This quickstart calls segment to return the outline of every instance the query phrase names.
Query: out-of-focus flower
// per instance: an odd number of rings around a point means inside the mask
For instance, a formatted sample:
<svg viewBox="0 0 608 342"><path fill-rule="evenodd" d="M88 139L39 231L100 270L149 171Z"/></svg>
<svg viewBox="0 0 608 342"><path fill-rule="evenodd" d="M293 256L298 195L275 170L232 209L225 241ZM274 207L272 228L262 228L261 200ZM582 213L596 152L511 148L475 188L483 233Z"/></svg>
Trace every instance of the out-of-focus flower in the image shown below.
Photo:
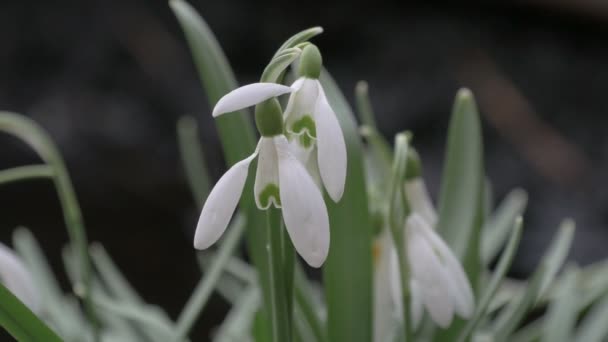
<svg viewBox="0 0 608 342"><path fill-rule="evenodd" d="M26 267L24 263L18 255L11 249L0 242L0 282L34 312L38 312L40 308L40 297L34 286L33 278L30 272Z"/></svg>

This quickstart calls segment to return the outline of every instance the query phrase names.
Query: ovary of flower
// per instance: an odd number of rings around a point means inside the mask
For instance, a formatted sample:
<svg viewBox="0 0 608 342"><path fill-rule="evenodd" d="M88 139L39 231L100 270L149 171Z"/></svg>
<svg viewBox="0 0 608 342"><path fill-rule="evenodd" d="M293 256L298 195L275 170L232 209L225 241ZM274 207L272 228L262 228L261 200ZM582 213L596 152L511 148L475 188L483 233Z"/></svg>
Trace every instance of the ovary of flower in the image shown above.
<svg viewBox="0 0 608 342"><path fill-rule="evenodd" d="M254 158L259 157L254 188L255 200L258 208L264 210L273 205L278 208L282 208L283 217L286 228L296 250L311 267L320 267L327 257L330 237L328 213L321 192L303 166L292 154L285 135L279 135L272 137L262 137L254 153L250 156L231 167L220 179L210 193L202 210L195 233L194 246L198 249L206 249L218 240L225 230L235 210L242 193L247 178L249 165Z"/></svg>
<svg viewBox="0 0 608 342"><path fill-rule="evenodd" d="M291 85L292 91L284 114L287 132L291 135L296 143L296 147L309 152L316 149L318 170L321 179L326 190L334 202L338 202L343 194L346 176L347 162L346 147L342 131L334 111L329 104L322 85L318 80L302 76ZM302 161L306 163L310 153L300 153Z"/></svg>
<svg viewBox="0 0 608 342"><path fill-rule="evenodd" d="M0 282L20 300L34 312L38 312L40 309L40 299L38 293L35 289L33 279L31 274L19 256L18 256L9 248L0 242Z"/></svg>
<svg viewBox="0 0 608 342"><path fill-rule="evenodd" d="M442 328L448 327L451 323L455 314L463 318L470 318L473 312L474 304L474 298L470 283L460 263L447 245L420 214L414 212L408 218L405 225L404 243L406 244L407 260L410 272L410 284L411 312L413 326L419 325L424 307L434 322ZM391 286L398 313L402 312L402 295L399 276L399 266L396 252L391 259Z"/></svg>

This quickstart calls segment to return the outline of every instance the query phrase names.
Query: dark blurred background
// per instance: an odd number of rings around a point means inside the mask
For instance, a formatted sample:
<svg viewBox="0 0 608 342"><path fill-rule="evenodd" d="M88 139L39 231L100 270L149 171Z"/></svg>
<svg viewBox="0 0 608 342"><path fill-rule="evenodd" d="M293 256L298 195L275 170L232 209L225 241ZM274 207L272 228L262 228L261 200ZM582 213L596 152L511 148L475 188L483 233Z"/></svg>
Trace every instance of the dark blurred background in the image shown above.
<svg viewBox="0 0 608 342"><path fill-rule="evenodd" d="M469 86L476 94L484 122L486 167L498 200L514 187L522 187L530 193L523 242L513 270L516 277L532 270L562 217L573 217L579 225L571 258L584 265L608 255L608 196L603 182L608 166L608 97L605 93L608 82L608 5L601 1L521 1L505 4L465 1L457 6L424 2L392 3L346 1L329 3L287 1L262 3L240 0L191 1L216 34L241 83L255 82L276 48L290 35L311 26L322 25L326 32L315 40L323 52L326 65L350 100L357 80L367 79L382 133L389 137L405 128L413 131L425 165L425 175L434 196L437 192L451 103L458 87ZM91 240L101 241L146 300L165 307L174 319L200 277L191 241L198 212L187 187L176 144L175 122L183 113L197 116L211 174L216 181L225 169L209 109L181 31L166 1L0 1L0 108L27 114L47 129L61 149L74 182ZM67 238L58 202L50 181L40 180L2 186L0 190L0 239L8 243L14 226L24 225L32 229L52 260L54 269L63 275L59 254ZM0 168L33 163L37 157L20 141L1 136ZM211 304L215 309L203 313L194 335L204 337L208 328L220 322L227 305L216 297Z"/></svg>

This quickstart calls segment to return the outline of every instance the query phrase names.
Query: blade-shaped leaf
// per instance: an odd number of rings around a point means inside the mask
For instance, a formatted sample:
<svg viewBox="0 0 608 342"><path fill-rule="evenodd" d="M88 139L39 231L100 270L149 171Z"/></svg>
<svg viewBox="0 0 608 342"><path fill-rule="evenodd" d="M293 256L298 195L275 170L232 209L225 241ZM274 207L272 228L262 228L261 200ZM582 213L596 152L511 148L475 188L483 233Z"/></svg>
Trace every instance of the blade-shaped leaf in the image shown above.
<svg viewBox="0 0 608 342"><path fill-rule="evenodd" d="M47 341L52 342L56 341L61 342L61 338L43 322L6 288L0 282L0 325L19 341Z"/></svg>
<svg viewBox="0 0 608 342"><path fill-rule="evenodd" d="M348 165L345 191L341 201L337 204L330 200L326 201L329 212L331 228L331 247L324 268L324 284L326 293L328 316L328 341L370 341L372 337L371 327L372 315L372 227L369 215L361 144L353 114L347 102L335 83L325 71L320 78L329 101L337 116L344 135L347 147Z"/></svg>
<svg viewBox="0 0 608 342"><path fill-rule="evenodd" d="M482 230L483 234L482 245L482 257L485 265L490 263L498 253L509 235L510 231L517 216L521 215L527 203L527 194L524 190L516 189L509 193L489 220L484 226Z"/></svg>

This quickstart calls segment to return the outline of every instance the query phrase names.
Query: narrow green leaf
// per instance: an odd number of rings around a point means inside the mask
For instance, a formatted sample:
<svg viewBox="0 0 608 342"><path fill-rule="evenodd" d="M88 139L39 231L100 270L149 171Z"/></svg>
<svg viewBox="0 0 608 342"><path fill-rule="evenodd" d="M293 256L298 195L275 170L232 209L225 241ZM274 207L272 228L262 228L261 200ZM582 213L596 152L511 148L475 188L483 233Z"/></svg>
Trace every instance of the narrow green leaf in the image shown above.
<svg viewBox="0 0 608 342"><path fill-rule="evenodd" d="M522 215L527 202L527 193L523 190L519 189L515 189L508 194L486 224L482 230L483 234L482 243L482 256L484 264L490 263L496 256L504 244L509 235L511 230L514 226L513 223L518 215Z"/></svg>
<svg viewBox="0 0 608 342"><path fill-rule="evenodd" d="M120 271L103 246L98 243L93 243L90 248L90 252L94 265L97 269L101 279L108 289L111 295L122 301L139 304L143 304L144 302Z"/></svg>
<svg viewBox="0 0 608 342"><path fill-rule="evenodd" d="M53 170L50 166L46 165L29 165L27 166L23 166L7 169L0 171L0 185L17 181L33 179L40 178L53 178Z"/></svg>
<svg viewBox="0 0 608 342"><path fill-rule="evenodd" d="M369 342L372 337L372 227L368 207L361 142L352 112L344 97L327 72L321 74L321 81L329 101L339 120L347 146L348 168L344 195L339 203L333 203L328 197L326 201L329 212L331 231L331 246L328 258L323 268L324 282L327 304L328 341Z"/></svg>
<svg viewBox="0 0 608 342"><path fill-rule="evenodd" d="M479 255L479 238L481 226L479 220L482 209L482 203L484 178L481 127L476 105L472 93L467 89L461 89L456 96L448 133L446 153L441 189L439 197L439 220L437 229L444 237L455 253L460 258L473 286L477 283L479 270L481 265Z"/></svg>
<svg viewBox="0 0 608 342"><path fill-rule="evenodd" d="M208 26L190 5L181 0L171 0L170 5L184 32L209 100L209 104L213 106L221 97L237 87L234 75L222 50ZM246 233L249 252L259 274L259 280L264 300L265 307L270 307L269 261L265 249L268 243L264 229L266 220L262 212L257 209L254 202L253 189L253 173L251 171L240 201L241 208L245 211L248 224ZM225 114L215 120L227 163L231 165L243 159L254 151L256 144L256 137L251 119L244 110L237 113Z"/></svg>
<svg viewBox="0 0 608 342"><path fill-rule="evenodd" d="M245 341L249 339L253 321L256 313L260 305L261 300L259 290L256 286L251 286L243 292L224 320L219 328L214 341L219 342Z"/></svg>
<svg viewBox="0 0 608 342"><path fill-rule="evenodd" d="M240 224L235 224L222 240L220 250L208 272L203 277L197 286L180 314L176 324L176 329L175 340L180 341L185 338L204 307L221 275L222 270L237 246L245 227L245 219L241 216L239 216Z"/></svg>
<svg viewBox="0 0 608 342"><path fill-rule="evenodd" d="M21 140L36 152L52 170L53 179L56 191L59 198L70 241L78 253L77 275L75 279L83 289L84 293L83 298L89 320L92 324L93 335L97 338L98 332L96 320L89 293L91 276L90 271L90 258L88 254L88 242L81 211L69 174L59 151L46 131L34 121L24 116L12 112L0 111L0 131L14 136Z"/></svg>
<svg viewBox="0 0 608 342"><path fill-rule="evenodd" d="M198 208L202 208L204 202L211 189L211 185L210 178L208 174L203 151L199 138L197 122L195 118L191 116L184 116L179 119L177 126L177 131L180 155L191 191Z"/></svg>
<svg viewBox="0 0 608 342"><path fill-rule="evenodd" d="M567 342L572 341L578 313L578 299L579 295L576 288L578 279L578 272L573 265L573 269L565 272L566 276L560 284L557 291L558 295L550 304L545 318L543 340L549 342Z"/></svg>
<svg viewBox="0 0 608 342"><path fill-rule="evenodd" d="M6 288L0 282L0 325L10 333L15 338L19 341L35 341L44 342L63 341L60 337L43 322Z"/></svg>
<svg viewBox="0 0 608 342"><path fill-rule="evenodd" d="M476 307L474 315L466 324L458 339L461 342L467 341L476 328L482 318L486 315L488 307L491 301L503 280L511 264L520 241L522 226L522 220L520 216L515 222L510 238L504 251L502 254L495 270L488 285L485 287Z"/></svg>
<svg viewBox="0 0 608 342"><path fill-rule="evenodd" d="M437 229L459 258L476 294L479 293L479 282L482 266L480 252L481 229L484 218L484 194L485 176L483 164L483 154L481 125L475 101L471 92L467 89L460 89L456 96L448 132L446 151L439 202L439 218ZM440 331L435 338L436 341L447 341L455 339L465 323L460 319L456 319L448 329Z"/></svg>
<svg viewBox="0 0 608 342"><path fill-rule="evenodd" d="M608 325L606 322L606 317L608 317L608 292L602 300L595 304L589 312L583 319L580 324L575 337L572 341L585 342L600 342L605 341L608 336Z"/></svg>
<svg viewBox="0 0 608 342"><path fill-rule="evenodd" d="M574 234L574 223L570 220L565 220L560 226L557 236L553 240L550 247L541 260L524 293L513 299L501 312L495 320L493 329L496 340L498 342L507 340L511 334L517 327L525 316L526 313L537 304L547 287L555 278L557 272L563 263L568 253Z"/></svg>

